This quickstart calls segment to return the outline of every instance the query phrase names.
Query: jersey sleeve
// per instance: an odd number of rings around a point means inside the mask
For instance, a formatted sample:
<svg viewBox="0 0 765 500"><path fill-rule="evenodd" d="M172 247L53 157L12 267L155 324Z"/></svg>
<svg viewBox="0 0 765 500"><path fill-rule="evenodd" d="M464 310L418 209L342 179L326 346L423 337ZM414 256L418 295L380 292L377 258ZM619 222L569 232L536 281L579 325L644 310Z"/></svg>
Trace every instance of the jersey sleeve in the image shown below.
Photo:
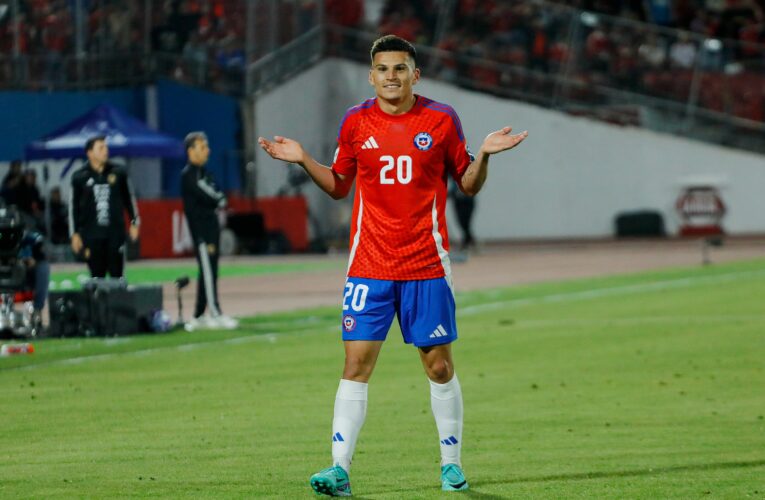
<svg viewBox="0 0 765 500"><path fill-rule="evenodd" d="M352 176L356 174L357 167L355 154L352 143L352 138L353 120L348 119L349 111L344 118L339 130L337 148L335 152L332 166L332 170L337 173L343 175L348 175Z"/></svg>
<svg viewBox="0 0 765 500"><path fill-rule="evenodd" d="M460 120L452 108L449 114L451 119L449 130L447 134L446 163L449 173L460 186L462 176L474 159L474 157L467 146Z"/></svg>

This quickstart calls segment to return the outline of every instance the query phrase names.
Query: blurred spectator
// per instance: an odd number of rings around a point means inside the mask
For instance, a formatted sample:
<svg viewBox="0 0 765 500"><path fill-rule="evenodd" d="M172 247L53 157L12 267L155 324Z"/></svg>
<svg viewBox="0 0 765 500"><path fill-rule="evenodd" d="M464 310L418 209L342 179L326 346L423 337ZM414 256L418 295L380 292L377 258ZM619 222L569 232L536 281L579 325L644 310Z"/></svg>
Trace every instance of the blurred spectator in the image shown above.
<svg viewBox="0 0 765 500"><path fill-rule="evenodd" d="M59 187L53 187L50 192L49 202L51 231L50 240L53 244L69 244L68 216L68 208L62 197L61 192Z"/></svg>
<svg viewBox="0 0 765 500"><path fill-rule="evenodd" d="M227 71L243 71L246 60L242 44L234 36L230 36L221 41L216 56L216 63L222 68Z"/></svg>
<svg viewBox="0 0 765 500"><path fill-rule="evenodd" d="M735 39L740 36L740 32L741 28L747 25L748 21L763 22L764 18L762 7L753 0L729 0L725 3L726 7L720 14L720 24L718 36L722 38Z"/></svg>
<svg viewBox="0 0 765 500"><path fill-rule="evenodd" d="M458 75L457 70L457 52L462 40L463 36L461 32L446 33L436 48L440 50L436 59L432 60L434 69L433 73L443 80L452 82L456 80Z"/></svg>
<svg viewBox="0 0 765 500"><path fill-rule="evenodd" d="M325 0L325 10L327 22L338 25L345 28L360 28L364 18L364 4L363 0Z"/></svg>
<svg viewBox="0 0 765 500"><path fill-rule="evenodd" d="M544 21L540 17L532 22L532 34L530 46L529 69L548 72L549 48L549 39Z"/></svg>
<svg viewBox="0 0 765 500"><path fill-rule="evenodd" d="M651 71L663 69L667 59L667 50L662 40L654 33L649 33L644 41L639 45L638 52L639 64L643 69Z"/></svg>
<svg viewBox="0 0 765 500"><path fill-rule="evenodd" d="M697 50L695 43L691 41L687 33L681 31L676 41L671 44L669 51L669 60L671 68L682 69L689 69L693 68L695 62Z"/></svg>
<svg viewBox="0 0 765 500"><path fill-rule="evenodd" d="M617 84L623 88L632 89L636 87L639 74L638 61L636 52L631 43L617 46L616 56L611 67L611 75Z"/></svg>
<svg viewBox="0 0 765 500"><path fill-rule="evenodd" d="M134 2L126 2L123 4L106 6L105 24L107 27L108 36L113 39L113 46L120 51L129 50L131 41L131 19L134 15Z"/></svg>
<svg viewBox="0 0 765 500"><path fill-rule="evenodd" d="M691 31L701 35L710 37L715 36L718 30L719 24L715 17L710 12L705 9L700 9L695 12L693 17L689 24L689 28Z"/></svg>
<svg viewBox="0 0 765 500"><path fill-rule="evenodd" d="M42 29L42 37L46 60L45 75L45 81L49 86L60 85L66 80L63 56L72 49L73 33L73 22L68 9L58 9L54 4L48 4L46 8L47 14L44 18Z"/></svg>
<svg viewBox="0 0 765 500"><path fill-rule="evenodd" d="M9 172L3 177L2 185L0 189L0 193L5 201L6 206L17 205L20 198L20 192L24 179L22 168L22 162L19 160L13 160L10 164Z"/></svg>
<svg viewBox="0 0 765 500"><path fill-rule="evenodd" d="M765 43L765 23L757 21L753 19L745 20L739 31L739 38L743 43L741 47L741 57L745 59L761 60L765 60L765 49L762 44Z"/></svg>
<svg viewBox="0 0 765 500"><path fill-rule="evenodd" d="M327 23L344 29L357 30L362 28L365 14L363 0L325 0L324 3L325 20ZM354 36L350 33L339 35L332 33L329 37L330 45L340 45L341 50L352 50L356 47L357 41Z"/></svg>
<svg viewBox="0 0 765 500"><path fill-rule="evenodd" d="M37 185L37 178L35 170L30 168L25 171L23 175L23 179L17 191L18 196L17 205L27 228L37 231L44 231L45 225L43 209L44 203Z"/></svg>
<svg viewBox="0 0 765 500"><path fill-rule="evenodd" d="M675 18L672 6L672 0L646 0L646 5L648 13L648 18L655 24L663 26L673 26L675 23Z"/></svg>
<svg viewBox="0 0 765 500"><path fill-rule="evenodd" d="M605 72L609 69L613 53L612 41L607 34L604 28L600 26L596 26L586 38L586 54L590 64L590 68L599 72Z"/></svg>
<svg viewBox="0 0 765 500"><path fill-rule="evenodd" d="M378 30L379 34L392 34L413 42L413 43L419 43L423 41L419 39L422 32L422 23L415 17L414 12L411 6L406 6L402 11L396 11L384 19Z"/></svg>
<svg viewBox="0 0 765 500"><path fill-rule="evenodd" d="M475 247L475 242L472 230L472 218L475 207L475 197L464 194L458 187L455 182L451 181L449 185L448 193L454 204L455 213L456 213L459 226L462 232L462 238L460 246L460 251L466 251Z"/></svg>
<svg viewBox="0 0 765 500"><path fill-rule="evenodd" d="M37 178L35 170L30 168L25 171L23 175L23 179L18 190L18 195L17 206L21 211L36 217L41 216L44 203L37 185Z"/></svg>
<svg viewBox="0 0 765 500"><path fill-rule="evenodd" d="M185 70L184 74L191 77L192 81L202 86L205 82L205 78L208 56L208 51L206 46L198 33L193 33L183 49L183 57Z"/></svg>

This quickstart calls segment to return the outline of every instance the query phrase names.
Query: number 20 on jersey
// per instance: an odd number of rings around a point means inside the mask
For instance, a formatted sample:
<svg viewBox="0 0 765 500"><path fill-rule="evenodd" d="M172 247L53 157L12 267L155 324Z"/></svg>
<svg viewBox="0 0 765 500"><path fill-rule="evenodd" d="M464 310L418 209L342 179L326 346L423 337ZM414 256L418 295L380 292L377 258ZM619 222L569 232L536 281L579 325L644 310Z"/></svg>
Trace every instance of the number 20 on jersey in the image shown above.
<svg viewBox="0 0 765 500"><path fill-rule="evenodd" d="M412 179L412 158L407 155L403 155L396 157L388 155L380 156L380 160L383 165L380 171L380 184L387 185L398 184L408 184Z"/></svg>

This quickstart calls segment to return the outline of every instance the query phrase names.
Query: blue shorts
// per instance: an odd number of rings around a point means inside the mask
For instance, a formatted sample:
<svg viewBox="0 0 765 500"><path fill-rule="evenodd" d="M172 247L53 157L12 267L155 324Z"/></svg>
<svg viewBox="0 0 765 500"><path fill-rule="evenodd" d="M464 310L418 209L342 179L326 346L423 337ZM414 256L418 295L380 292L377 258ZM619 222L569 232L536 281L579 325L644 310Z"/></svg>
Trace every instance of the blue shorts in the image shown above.
<svg viewBox="0 0 765 500"><path fill-rule="evenodd" d="M451 343L457 339L454 296L446 278L440 278L427 280L395 281L348 277L344 290L342 324L343 340L385 340L395 313L405 342L420 347Z"/></svg>

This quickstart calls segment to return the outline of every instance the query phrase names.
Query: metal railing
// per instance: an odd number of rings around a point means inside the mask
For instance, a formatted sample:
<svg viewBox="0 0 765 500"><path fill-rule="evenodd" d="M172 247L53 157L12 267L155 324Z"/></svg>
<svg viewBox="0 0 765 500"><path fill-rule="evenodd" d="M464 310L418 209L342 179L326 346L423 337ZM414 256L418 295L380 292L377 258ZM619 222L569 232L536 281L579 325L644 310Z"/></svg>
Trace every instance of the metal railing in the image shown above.
<svg viewBox="0 0 765 500"><path fill-rule="evenodd" d="M307 32L284 45L278 49L266 55L250 65L246 71L246 87L248 95L255 95L267 90L320 60L324 51L324 31L321 26L316 26Z"/></svg>

